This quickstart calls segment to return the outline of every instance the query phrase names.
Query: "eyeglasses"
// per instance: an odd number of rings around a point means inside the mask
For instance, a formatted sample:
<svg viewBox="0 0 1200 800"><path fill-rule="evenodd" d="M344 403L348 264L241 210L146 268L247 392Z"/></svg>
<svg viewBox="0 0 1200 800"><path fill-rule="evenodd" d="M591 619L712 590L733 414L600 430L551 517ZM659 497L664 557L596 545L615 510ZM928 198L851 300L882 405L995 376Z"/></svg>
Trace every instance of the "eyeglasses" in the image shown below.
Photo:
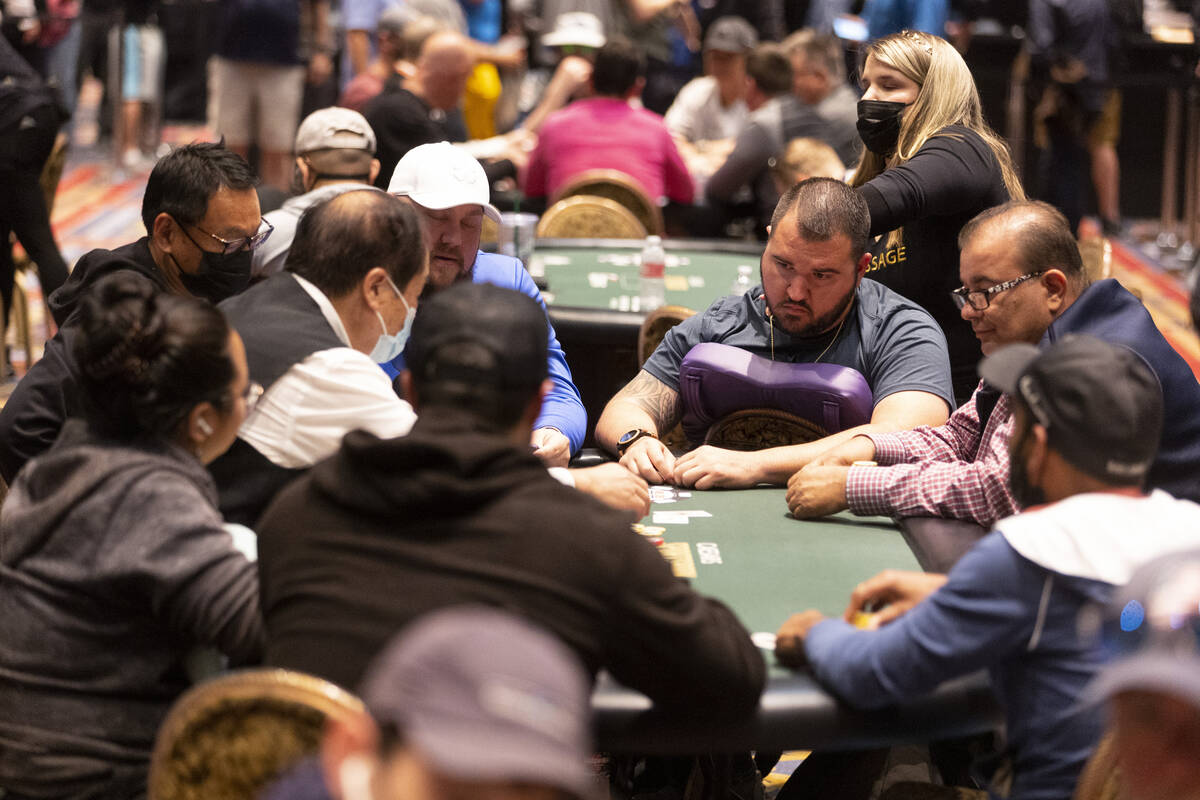
<svg viewBox="0 0 1200 800"><path fill-rule="evenodd" d="M1022 275L1013 279L996 285L984 290L970 290L964 286L949 292L957 308L961 310L964 306L969 305L976 311L982 311L989 307L992 296L1013 288L1024 282L1043 275L1044 271L1037 271Z"/></svg>
<svg viewBox="0 0 1200 800"><path fill-rule="evenodd" d="M192 223L192 227L219 243L222 247L221 255L229 255L246 250L252 251L256 249L266 241L274 230L274 226L263 217L260 227L266 226L254 235L234 240L227 240L215 235Z"/></svg>
<svg viewBox="0 0 1200 800"><path fill-rule="evenodd" d="M264 392L263 386L256 382L250 381L241 396L245 404L245 409L247 417L253 411Z"/></svg>

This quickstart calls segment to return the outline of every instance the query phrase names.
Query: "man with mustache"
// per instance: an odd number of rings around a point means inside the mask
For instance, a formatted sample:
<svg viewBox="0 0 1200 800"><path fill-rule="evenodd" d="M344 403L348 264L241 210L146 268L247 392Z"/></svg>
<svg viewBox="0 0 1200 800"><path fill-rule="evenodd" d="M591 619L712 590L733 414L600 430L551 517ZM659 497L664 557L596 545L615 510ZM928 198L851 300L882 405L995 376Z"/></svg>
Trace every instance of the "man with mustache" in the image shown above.
<svg viewBox="0 0 1200 800"><path fill-rule="evenodd" d="M483 167L466 152L446 142L416 146L401 159L391 177L387 192L410 199L419 213L429 255L429 273L425 294L435 293L462 281L492 284L519 291L545 305L534 282L519 260L478 250L484 215L498 223L500 213L490 202L490 188ZM549 371L553 386L543 406L531 440L536 455L551 467L565 467L572 453L579 449L586 434L586 413L559 341L550 325ZM404 367L402 356L383 366L394 378Z"/></svg>
<svg viewBox="0 0 1200 800"><path fill-rule="evenodd" d="M596 427L597 442L620 456L621 465L650 482L707 488L751 486L761 482L782 483L809 460L863 431L891 431L944 423L953 402L945 338L925 311L863 275L870 260L866 253L869 221L865 202L844 183L817 177L796 185L782 196L768 228L769 239L760 261L761 285L742 296L720 298L707 310L672 328L638 375L608 403ZM701 342L717 342L746 349L762 357L796 363L832 363L859 370L872 390L874 405L870 424L805 444L743 453L704 445L677 459L658 437L676 425L683 413L679 390L679 365L690 349Z"/></svg>
<svg viewBox="0 0 1200 800"><path fill-rule="evenodd" d="M964 285L954 295L987 355L1008 344L1024 342L1045 347L1069 333L1084 333L1132 349L1150 365L1162 386L1166 411L1158 453L1147 475L1147 485L1185 499L1200 500L1200 385L1188 365L1164 338L1141 302L1112 278L1088 283L1075 240L1063 214L1042 202L1014 201L985 211L967 223L960 234L960 276ZM823 516L846 508L863 515L933 516L963 519L987 526L1021 507L1009 487L1008 440L1013 422L1011 402L982 382L972 398L955 412L944 426L890 434L857 436L802 469L789 480L788 504L796 517ZM877 467L852 466L857 461L876 461Z"/></svg>

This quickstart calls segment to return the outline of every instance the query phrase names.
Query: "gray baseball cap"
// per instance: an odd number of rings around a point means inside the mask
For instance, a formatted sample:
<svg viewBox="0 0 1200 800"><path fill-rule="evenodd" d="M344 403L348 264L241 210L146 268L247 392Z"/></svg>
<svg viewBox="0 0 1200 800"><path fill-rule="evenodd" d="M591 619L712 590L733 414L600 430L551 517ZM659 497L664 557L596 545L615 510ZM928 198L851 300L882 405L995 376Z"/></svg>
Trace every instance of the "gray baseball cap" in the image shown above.
<svg viewBox="0 0 1200 800"><path fill-rule="evenodd" d="M758 35L754 28L742 17L734 16L725 16L717 19L710 26L703 41L703 51L714 50L743 54L747 52L758 44Z"/></svg>
<svg viewBox="0 0 1200 800"><path fill-rule="evenodd" d="M303 120L297 132L294 151L298 155L320 150L336 149L359 150L376 153L376 135L366 119L359 113L350 109L335 106L321 109L312 113Z"/></svg>
<svg viewBox="0 0 1200 800"><path fill-rule="evenodd" d="M463 781L514 781L559 788L579 798L594 798L596 783L588 765L591 754L589 707L590 682L576 656L554 636L513 615L481 606L457 606L428 614L405 629L372 663L359 693L376 720L395 724L405 742L415 747L436 772Z"/></svg>
<svg viewBox="0 0 1200 800"><path fill-rule="evenodd" d="M1125 486L1141 482L1157 454L1163 423L1162 396L1158 378L1142 357L1129 348L1084 335L1070 335L1042 350L1030 344L1012 344L985 358L980 365L980 375L989 384L1020 400L1047 431L1049 443L1070 463L1087 474Z"/></svg>

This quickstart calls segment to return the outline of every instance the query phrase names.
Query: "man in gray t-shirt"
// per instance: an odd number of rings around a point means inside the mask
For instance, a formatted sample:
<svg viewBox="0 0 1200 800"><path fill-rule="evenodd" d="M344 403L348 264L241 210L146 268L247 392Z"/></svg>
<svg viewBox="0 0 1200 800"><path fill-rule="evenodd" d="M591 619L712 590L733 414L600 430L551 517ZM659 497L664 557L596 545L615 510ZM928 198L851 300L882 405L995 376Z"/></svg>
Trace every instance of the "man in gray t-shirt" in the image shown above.
<svg viewBox="0 0 1200 800"><path fill-rule="evenodd" d="M608 403L596 427L597 442L620 456L621 464L650 482L707 488L751 486L763 482L781 484L815 457L859 433L907 430L919 425L942 425L954 403L945 337L928 314L902 297L863 276L871 258L866 249L870 219L864 201L850 188L839 181L817 178L799 183L781 197L768 229L769 238L759 266L763 284L741 297L726 297L670 331L638 375ZM870 423L814 442L747 453L703 446L677 459L657 438L677 424L683 412L678 386L679 365L691 347L702 342L717 342L740 347L772 360L834 363L862 372L873 393L874 407Z"/></svg>

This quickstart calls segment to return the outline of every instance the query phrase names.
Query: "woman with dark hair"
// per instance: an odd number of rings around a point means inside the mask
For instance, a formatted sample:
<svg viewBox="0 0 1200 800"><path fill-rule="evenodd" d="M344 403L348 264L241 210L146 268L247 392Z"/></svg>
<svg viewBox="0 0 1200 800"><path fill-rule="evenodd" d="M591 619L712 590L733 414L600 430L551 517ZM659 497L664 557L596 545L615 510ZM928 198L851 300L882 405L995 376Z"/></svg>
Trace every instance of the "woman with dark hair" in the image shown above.
<svg viewBox="0 0 1200 800"><path fill-rule="evenodd" d="M215 646L235 664L256 662L263 642L256 565L239 550L216 508L216 492L205 466L228 448L256 395L248 379L243 345L216 308L193 298L163 294L139 275L120 273L104 279L82 302L80 332L74 346L85 397L86 419L69 419L53 448L25 465L14 481L0 518L0 786L16 797L123 798L144 796L149 756L156 730L170 703L189 685L184 659L198 646Z"/></svg>

